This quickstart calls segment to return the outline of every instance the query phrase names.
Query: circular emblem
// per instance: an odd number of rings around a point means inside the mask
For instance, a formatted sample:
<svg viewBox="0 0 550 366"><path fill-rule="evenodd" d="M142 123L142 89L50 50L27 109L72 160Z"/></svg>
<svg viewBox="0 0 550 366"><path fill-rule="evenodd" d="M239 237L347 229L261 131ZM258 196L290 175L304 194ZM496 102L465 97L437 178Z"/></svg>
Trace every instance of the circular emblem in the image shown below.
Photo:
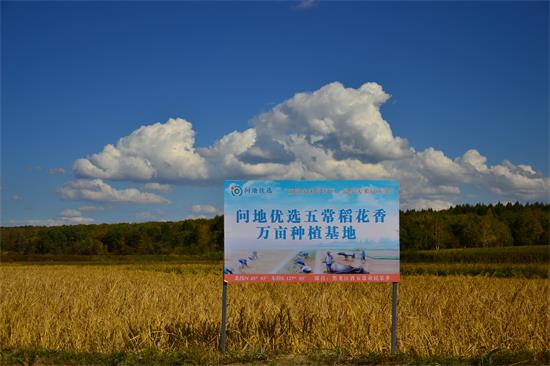
<svg viewBox="0 0 550 366"><path fill-rule="evenodd" d="M237 185L232 185L230 189L231 189L231 194L234 196L241 196L242 194L242 189L241 187Z"/></svg>

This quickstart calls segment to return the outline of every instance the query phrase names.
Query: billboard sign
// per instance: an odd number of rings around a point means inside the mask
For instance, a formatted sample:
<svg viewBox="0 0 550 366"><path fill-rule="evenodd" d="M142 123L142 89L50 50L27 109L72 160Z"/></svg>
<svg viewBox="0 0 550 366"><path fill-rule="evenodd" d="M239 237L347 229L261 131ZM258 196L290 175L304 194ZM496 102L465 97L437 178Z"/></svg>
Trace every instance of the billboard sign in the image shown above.
<svg viewBox="0 0 550 366"><path fill-rule="evenodd" d="M232 180L224 182L224 279L229 282L335 282L340 281L363 282L399 282L399 185L397 180L332 180L314 181L292 180Z"/></svg>

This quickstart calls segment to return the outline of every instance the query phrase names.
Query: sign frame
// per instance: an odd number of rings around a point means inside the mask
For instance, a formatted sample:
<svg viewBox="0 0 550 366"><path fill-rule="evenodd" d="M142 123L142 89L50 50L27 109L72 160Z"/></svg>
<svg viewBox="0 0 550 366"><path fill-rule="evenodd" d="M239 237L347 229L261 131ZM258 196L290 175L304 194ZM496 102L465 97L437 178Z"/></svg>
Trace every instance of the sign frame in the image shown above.
<svg viewBox="0 0 550 366"><path fill-rule="evenodd" d="M244 181L226 180L224 184L224 265L222 295L222 308L221 331L219 347L221 352L226 352L227 330L227 308L228 282L356 282L392 282L391 336L391 354L397 354L397 319L398 287L400 279L399 228L399 182L395 180L363 180L289 181L262 181L248 180ZM351 272L343 273L328 273L331 266L327 266L327 273L305 273L301 274L287 273L245 273L237 274L228 266L227 245L233 240L230 236L236 228L226 224L239 215L235 212L235 217L228 216L228 193L230 201L235 201L230 198L246 196L247 193L252 194L256 191L245 191L251 188L250 185L246 186L248 182L265 184L267 189L271 183L290 183L294 182L297 186L293 188L297 194L300 189L305 194L316 194L320 189L323 194L323 184L331 183L336 185L351 184L349 192L332 190L330 194L342 194L353 195L362 194L370 198L378 194L387 194L375 189L389 188L395 201L392 206L393 214L396 218L397 246L398 261L397 266L397 273L383 274L355 273ZM258 258L257 251L253 249L249 258L252 262ZM248 210L246 220L246 224L250 223L250 210ZM322 186L316 188L308 187L316 183ZM346 254L345 259L347 260L350 253L344 251L340 254ZM264 232L260 232L256 239L261 239ZM255 220L258 225L267 222ZM291 195L291 188L287 188L287 194ZM299 266L303 268L305 264L303 260ZM285 220L272 223L283 224ZM299 223L298 221L292 221L287 218L288 222ZM361 260L365 258L364 249ZM246 262L242 263L244 272ZM262 230L262 226L257 226L258 230ZM355 187L358 183L363 187ZM285 227L279 224L279 229ZM357 269L357 266L347 265ZM325 248L325 252L332 253ZM294 263L298 262L295 256ZM265 240L270 235L266 234ZM339 244L335 243L336 249ZM242 259L247 261L246 257ZM303 185L309 186L304 188Z"/></svg>

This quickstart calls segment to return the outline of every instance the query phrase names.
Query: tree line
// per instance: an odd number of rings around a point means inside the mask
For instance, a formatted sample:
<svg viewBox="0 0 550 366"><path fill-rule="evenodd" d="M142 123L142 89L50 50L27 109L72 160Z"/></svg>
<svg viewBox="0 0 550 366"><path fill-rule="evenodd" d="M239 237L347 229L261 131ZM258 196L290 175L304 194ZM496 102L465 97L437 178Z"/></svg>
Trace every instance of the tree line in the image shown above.
<svg viewBox="0 0 550 366"><path fill-rule="evenodd" d="M175 222L159 222L41 227L29 226L0 228L0 248L3 253L69 255L91 255L114 254L119 255L142 254L215 254L223 251L223 216L217 216L211 219L192 219ZM550 244L550 204L537 203L529 204L498 204L459 205L442 211L426 210L409 210L400 212L400 237L401 249L428 249Z"/></svg>
<svg viewBox="0 0 550 366"><path fill-rule="evenodd" d="M442 211L425 210L400 212L400 237L401 247L405 249L429 249L475 247L487 247L549 244L550 240L550 205L541 203L525 204L514 203L494 204L458 205Z"/></svg>

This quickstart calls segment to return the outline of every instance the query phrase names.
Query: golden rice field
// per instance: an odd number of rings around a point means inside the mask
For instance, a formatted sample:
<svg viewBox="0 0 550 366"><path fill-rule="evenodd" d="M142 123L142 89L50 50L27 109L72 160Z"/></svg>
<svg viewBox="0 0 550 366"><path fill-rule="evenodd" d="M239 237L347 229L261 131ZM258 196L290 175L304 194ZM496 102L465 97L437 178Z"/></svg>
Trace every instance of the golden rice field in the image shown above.
<svg viewBox="0 0 550 366"><path fill-rule="evenodd" d="M152 349L162 353L200 351L208 362L216 362L221 314L221 276L216 266L203 264L160 265L154 264L108 266L104 265L13 265L0 265L0 346L1 350L40 349L78 353L94 352L103 353L137 353ZM398 326L398 351L426 358L437 356L465 358L475 357L496 349L546 356L550 345L549 279L493 278L457 276L424 276L403 276L399 287ZM317 352L340 351L352 358L367 354L388 354L390 349L391 284L229 284L228 347L229 353L308 355Z"/></svg>

